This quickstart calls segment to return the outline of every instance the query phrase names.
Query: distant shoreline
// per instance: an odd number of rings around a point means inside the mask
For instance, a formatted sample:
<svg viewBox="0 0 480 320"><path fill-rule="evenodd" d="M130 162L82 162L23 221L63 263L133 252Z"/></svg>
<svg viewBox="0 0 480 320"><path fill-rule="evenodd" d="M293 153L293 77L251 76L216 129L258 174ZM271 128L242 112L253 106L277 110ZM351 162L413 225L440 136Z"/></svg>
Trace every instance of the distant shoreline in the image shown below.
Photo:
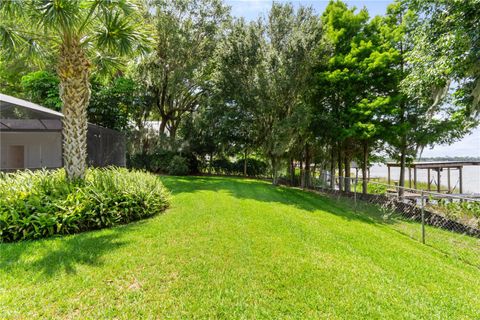
<svg viewBox="0 0 480 320"><path fill-rule="evenodd" d="M472 157L468 156L464 157L463 156L459 156L457 157L423 157L420 159L416 159L415 162L422 162L441 161L480 161L480 157ZM386 162L397 162L393 159L386 159Z"/></svg>

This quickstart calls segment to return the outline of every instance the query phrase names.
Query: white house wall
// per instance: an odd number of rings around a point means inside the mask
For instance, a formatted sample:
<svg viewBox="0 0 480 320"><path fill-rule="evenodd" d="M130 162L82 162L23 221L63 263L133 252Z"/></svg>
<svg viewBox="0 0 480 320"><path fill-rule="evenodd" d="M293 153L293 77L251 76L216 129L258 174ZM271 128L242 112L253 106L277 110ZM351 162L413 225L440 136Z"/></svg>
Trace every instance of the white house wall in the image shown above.
<svg viewBox="0 0 480 320"><path fill-rule="evenodd" d="M9 146L14 145L24 145L24 164L25 168L47 168L62 167L62 140L60 132L0 132L0 169L12 169L7 167L9 154Z"/></svg>

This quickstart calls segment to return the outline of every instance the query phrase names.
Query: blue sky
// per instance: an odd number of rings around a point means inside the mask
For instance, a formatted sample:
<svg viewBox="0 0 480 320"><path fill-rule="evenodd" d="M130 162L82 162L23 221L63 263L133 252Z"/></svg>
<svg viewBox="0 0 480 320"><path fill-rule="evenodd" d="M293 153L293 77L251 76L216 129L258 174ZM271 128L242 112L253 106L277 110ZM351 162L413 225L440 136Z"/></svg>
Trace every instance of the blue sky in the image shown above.
<svg viewBox="0 0 480 320"><path fill-rule="evenodd" d="M425 149L423 153L423 157L449 156L473 156L480 157L480 128L477 128L473 133L463 138L462 140L451 145L444 145L436 146L432 149ZM234 16L246 18L248 20L253 20L267 13L272 4L272 0L224 0L231 7L231 11ZM376 15L381 15L385 13L388 5L393 1L387 0L347 0L346 3L350 6L354 6L360 9L366 7L372 17ZM275 2L285 3L288 2L297 7L301 5L306 6L311 6L319 15L325 8L329 1L327 0L306 0L288 1L280 0Z"/></svg>
<svg viewBox="0 0 480 320"><path fill-rule="evenodd" d="M232 9L232 14L235 16L242 16L249 20L255 19L259 16L268 12L272 2L271 0L227 0L225 1ZM346 3L350 6L354 6L360 9L366 6L371 16L380 15L386 12L386 8L391 1L387 0L347 0ZM295 6L311 6L318 13L323 12L329 1L327 0L302 0L292 1L278 0L275 2L284 3L291 3Z"/></svg>

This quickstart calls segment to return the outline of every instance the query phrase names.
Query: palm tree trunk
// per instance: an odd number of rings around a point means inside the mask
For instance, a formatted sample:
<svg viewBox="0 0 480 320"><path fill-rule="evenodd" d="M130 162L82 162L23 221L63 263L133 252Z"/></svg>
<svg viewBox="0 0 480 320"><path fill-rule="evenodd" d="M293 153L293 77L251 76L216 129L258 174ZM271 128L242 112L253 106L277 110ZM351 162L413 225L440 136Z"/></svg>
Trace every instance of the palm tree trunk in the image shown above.
<svg viewBox="0 0 480 320"><path fill-rule="evenodd" d="M91 93L89 79L90 75L89 62L80 46L78 39L74 39L61 45L58 68L58 74L60 78L60 97L63 103L63 127L62 131L63 135L63 153L64 165L68 179L83 179L85 175L87 154L87 131L88 127L87 118L87 107L89 103Z"/></svg>

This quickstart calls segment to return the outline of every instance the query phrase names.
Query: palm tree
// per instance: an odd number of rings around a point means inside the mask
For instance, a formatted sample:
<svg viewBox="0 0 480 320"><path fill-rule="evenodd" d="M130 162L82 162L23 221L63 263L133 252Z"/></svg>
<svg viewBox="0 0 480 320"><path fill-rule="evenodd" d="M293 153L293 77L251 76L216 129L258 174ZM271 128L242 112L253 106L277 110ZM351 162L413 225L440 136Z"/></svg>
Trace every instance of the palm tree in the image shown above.
<svg viewBox="0 0 480 320"><path fill-rule="evenodd" d="M85 174L87 153L86 139L87 135L87 108L90 98L90 78L92 71L119 66L120 57L141 49L144 39L138 29L138 9L131 0L10 0L0 2L0 49L3 54L22 54L37 61L47 55L54 58L58 75L60 79L60 97L63 103L63 153L64 165L68 179L83 179Z"/></svg>

